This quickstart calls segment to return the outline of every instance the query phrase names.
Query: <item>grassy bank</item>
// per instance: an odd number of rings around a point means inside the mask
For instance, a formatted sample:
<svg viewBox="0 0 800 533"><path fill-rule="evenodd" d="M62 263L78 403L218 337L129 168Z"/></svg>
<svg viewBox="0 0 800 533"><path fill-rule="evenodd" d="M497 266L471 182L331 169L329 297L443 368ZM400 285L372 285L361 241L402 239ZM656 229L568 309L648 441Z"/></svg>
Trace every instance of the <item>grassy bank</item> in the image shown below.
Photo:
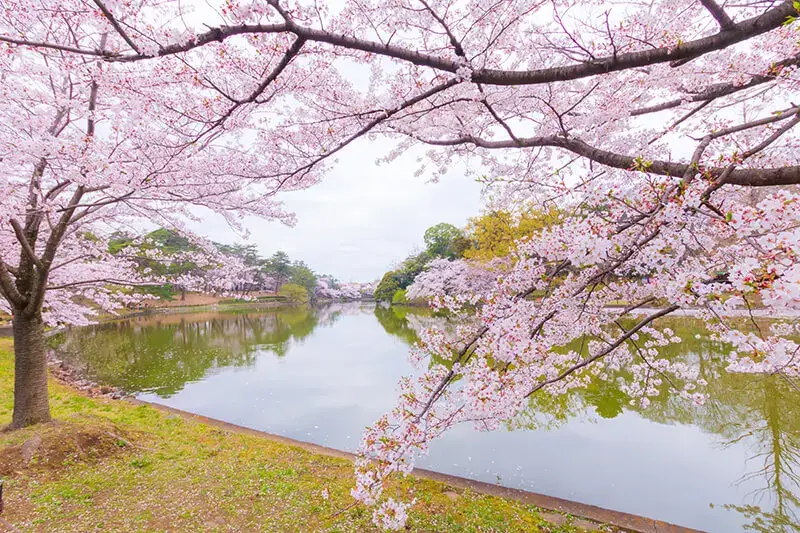
<svg viewBox="0 0 800 533"><path fill-rule="evenodd" d="M313 454L305 450L253 436L231 433L149 407L113 400L91 399L57 383L51 383L51 405L57 423L0 434L0 476L6 479L0 530L9 525L23 531L371 531L370 511L362 506L351 506L352 465L346 460ZM410 512L410 531L576 531L572 526L550 524L531 506L452 488L432 481L409 479L389 488L391 494L402 495L413 489L418 502ZM13 369L10 340L0 338L0 426L8 423L11 418Z"/></svg>

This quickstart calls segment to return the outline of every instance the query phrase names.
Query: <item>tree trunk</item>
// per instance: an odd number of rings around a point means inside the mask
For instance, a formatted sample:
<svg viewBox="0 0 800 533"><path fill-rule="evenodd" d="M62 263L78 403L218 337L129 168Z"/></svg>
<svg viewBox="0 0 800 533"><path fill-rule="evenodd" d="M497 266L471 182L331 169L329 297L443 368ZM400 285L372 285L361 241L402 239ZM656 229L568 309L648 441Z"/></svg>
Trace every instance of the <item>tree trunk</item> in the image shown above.
<svg viewBox="0 0 800 533"><path fill-rule="evenodd" d="M10 429L16 429L39 423L45 423L51 420L48 397L47 369L44 330L44 325L40 313L30 317L21 312L15 312L13 319L13 326L15 361L14 406Z"/></svg>

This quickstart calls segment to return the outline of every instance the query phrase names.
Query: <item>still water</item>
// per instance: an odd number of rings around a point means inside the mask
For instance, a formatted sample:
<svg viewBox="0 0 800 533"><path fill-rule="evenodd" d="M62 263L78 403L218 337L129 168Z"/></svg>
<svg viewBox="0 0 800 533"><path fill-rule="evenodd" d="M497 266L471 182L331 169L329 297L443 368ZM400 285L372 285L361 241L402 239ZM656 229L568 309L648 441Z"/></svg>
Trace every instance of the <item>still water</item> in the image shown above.
<svg viewBox="0 0 800 533"><path fill-rule="evenodd" d="M800 391L781 377L732 375L723 371L726 347L696 336L699 326L690 318L663 321L685 340L670 355L698 366L711 398L705 406L695 406L664 393L645 410L629 406L627 397L611 384L599 384L568 397L535 397L529 409L505 430L486 433L462 426L433 444L429 455L420 462L422 467L641 515L713 532L756 531L800 531ZM442 321L422 313L358 304L338 304L316 309L256 310L148 316L67 331L55 340L64 356L100 382L120 387L142 399L273 433L351 451L356 449L362 429L394 405L396 380L412 370L406 355L419 330Z"/></svg>

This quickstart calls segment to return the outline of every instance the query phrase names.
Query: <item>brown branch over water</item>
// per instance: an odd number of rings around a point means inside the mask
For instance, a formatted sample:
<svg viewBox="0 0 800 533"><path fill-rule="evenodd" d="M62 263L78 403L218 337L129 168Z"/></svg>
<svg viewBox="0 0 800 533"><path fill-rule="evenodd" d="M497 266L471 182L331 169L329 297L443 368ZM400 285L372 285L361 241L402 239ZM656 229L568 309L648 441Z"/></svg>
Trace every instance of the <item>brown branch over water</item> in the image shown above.
<svg viewBox="0 0 800 533"><path fill-rule="evenodd" d="M548 385L561 381L570 375L607 355L620 346L641 329L655 320L671 313L679 309L678 305L672 305L643 319L605 349L573 366L563 372L558 376L544 381L535 386L526 396L530 396L539 390Z"/></svg>

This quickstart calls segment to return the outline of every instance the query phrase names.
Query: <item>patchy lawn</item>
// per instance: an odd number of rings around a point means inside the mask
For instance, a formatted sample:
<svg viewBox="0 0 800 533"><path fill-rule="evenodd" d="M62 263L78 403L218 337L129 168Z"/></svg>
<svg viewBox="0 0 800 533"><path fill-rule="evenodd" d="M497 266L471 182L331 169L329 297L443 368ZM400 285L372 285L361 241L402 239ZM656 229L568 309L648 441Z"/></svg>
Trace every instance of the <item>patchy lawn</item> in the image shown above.
<svg viewBox="0 0 800 533"><path fill-rule="evenodd" d="M262 438L225 431L148 407L115 400L91 399L52 381L50 387L52 411L57 423L0 434L0 476L5 477L4 510L0 518L0 530L9 523L24 531L372 531L371 510L354 505L349 493L352 483L352 466L349 461L316 454ZM411 509L408 531L576 531L570 524L557 526L545 521L532 506L449 487L432 481L409 478L389 488L389 493L402 496L413 490L418 503ZM10 340L0 338L0 426L11 422L13 361Z"/></svg>

